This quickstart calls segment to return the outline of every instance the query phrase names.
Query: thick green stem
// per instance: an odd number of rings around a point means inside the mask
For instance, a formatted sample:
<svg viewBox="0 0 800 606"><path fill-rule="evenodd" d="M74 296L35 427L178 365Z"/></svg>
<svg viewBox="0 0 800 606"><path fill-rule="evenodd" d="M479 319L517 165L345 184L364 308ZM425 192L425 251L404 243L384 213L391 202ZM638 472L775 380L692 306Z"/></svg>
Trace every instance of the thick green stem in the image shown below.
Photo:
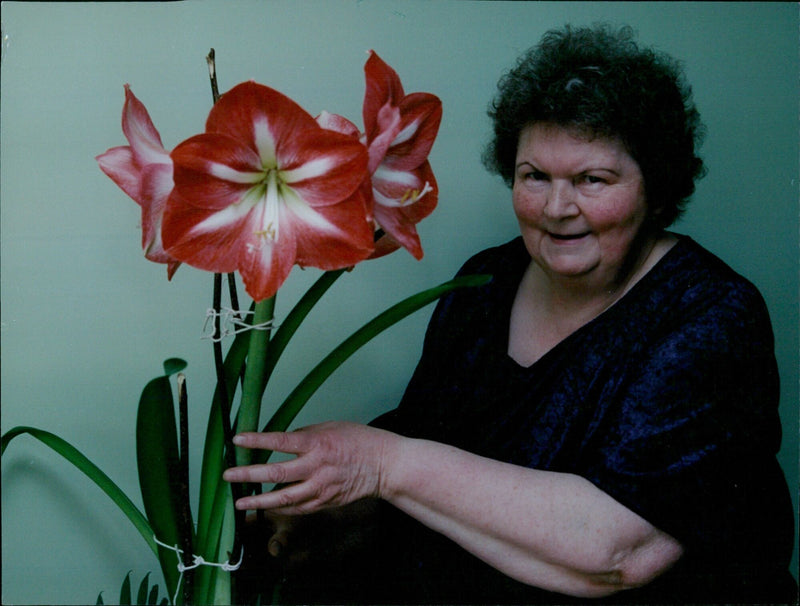
<svg viewBox="0 0 800 606"><path fill-rule="evenodd" d="M242 389L242 398L238 415L237 432L257 431L262 398L265 386L264 375L263 371L269 345L271 331L267 324L273 320L274 314L275 296L256 303L250 339L246 366ZM249 449L236 449L237 465L244 465L249 463L251 458Z"/></svg>

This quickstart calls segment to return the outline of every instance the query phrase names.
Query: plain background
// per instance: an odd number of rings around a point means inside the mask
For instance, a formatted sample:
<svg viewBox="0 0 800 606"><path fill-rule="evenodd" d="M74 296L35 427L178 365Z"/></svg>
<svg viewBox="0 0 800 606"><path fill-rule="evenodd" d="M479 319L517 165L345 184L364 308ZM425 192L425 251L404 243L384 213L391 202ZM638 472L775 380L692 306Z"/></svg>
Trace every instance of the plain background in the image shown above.
<svg viewBox="0 0 800 606"><path fill-rule="evenodd" d="M26 424L54 431L85 452L139 504L134 445L135 404L146 381L161 372L161 360L176 355L188 360L193 469L196 478L213 381L211 345L200 338L211 297L211 275L183 266L169 283L164 267L144 261L140 250L139 207L98 170L94 156L125 141L119 125L126 82L149 110L167 148L202 130L211 101L204 56L215 47L221 90L250 78L283 91L315 115L324 108L360 122L365 53L373 48L399 72L407 91L431 91L442 98L445 115L431 159L441 190L439 209L419 226L426 255L420 263L403 251L360 266L338 282L287 351L264 407L269 411L319 358L357 327L398 299L450 278L469 254L517 235L508 189L481 168L479 157L490 127L485 112L500 74L549 28L600 20L633 25L642 41L682 59L709 132L702 153L710 169L677 231L689 234L754 282L763 293L772 315L782 380L783 447L780 457L796 499L798 480L798 6L793 3L589 3L349 0L236 1L157 3L2 3L2 429ZM113 603L124 575L133 569L135 581L159 566L136 531L95 486L41 444L25 436L12 443L2 461L2 603L93 603L99 591ZM296 425L328 419L368 420L396 404L417 360L430 306L389 331L352 358L312 400ZM319 272L295 270L278 297L278 320Z"/></svg>

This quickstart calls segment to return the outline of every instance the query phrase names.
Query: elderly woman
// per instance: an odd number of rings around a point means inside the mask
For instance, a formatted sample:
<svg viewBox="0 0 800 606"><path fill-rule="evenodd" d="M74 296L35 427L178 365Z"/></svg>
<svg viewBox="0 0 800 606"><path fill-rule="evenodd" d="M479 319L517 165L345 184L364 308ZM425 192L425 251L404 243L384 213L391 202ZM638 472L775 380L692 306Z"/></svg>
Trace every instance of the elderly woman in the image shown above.
<svg viewBox="0 0 800 606"><path fill-rule="evenodd" d="M770 322L765 304L754 286L688 237L665 231L680 215L704 166L696 154L702 125L675 61L637 45L628 29L594 28L551 31L502 79L491 112L495 132L484 161L508 183L522 237L472 257L460 272L493 274L488 286L453 293L440 302L429 325L422 357L399 407L370 425L331 423L283 434L244 434L235 439L239 446L293 453L290 461L227 470L226 480L282 483L281 489L239 500L237 508L266 510L281 523L269 549L300 550L302 532L288 532L296 516L329 509L323 527L330 541L347 541L344 520L370 526L370 540L338 563L328 562L329 578L345 579L334 594L319 575L310 580L321 593L298 593L298 600L469 603L558 603L610 596L612 602L789 602L796 590L787 569L792 547L792 512L786 483L774 456L779 446L778 380Z"/></svg>

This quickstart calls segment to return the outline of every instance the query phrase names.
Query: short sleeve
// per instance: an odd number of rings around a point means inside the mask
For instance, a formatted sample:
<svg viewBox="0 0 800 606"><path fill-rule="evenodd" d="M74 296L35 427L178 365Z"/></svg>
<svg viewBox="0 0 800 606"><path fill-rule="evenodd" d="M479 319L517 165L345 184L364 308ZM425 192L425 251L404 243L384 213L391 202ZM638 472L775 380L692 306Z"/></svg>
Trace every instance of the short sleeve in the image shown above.
<svg viewBox="0 0 800 606"><path fill-rule="evenodd" d="M772 333L765 304L755 289L743 287L732 290L720 299L693 301L691 316L673 319L674 328L643 352L639 360L628 365L620 380L618 396L586 454L585 475L600 488L662 530L677 538L693 556L725 561L724 555L748 553L745 558L758 563L782 558L792 539L770 529L785 528L786 485L774 456L780 444L780 426L777 411L779 385Z"/></svg>

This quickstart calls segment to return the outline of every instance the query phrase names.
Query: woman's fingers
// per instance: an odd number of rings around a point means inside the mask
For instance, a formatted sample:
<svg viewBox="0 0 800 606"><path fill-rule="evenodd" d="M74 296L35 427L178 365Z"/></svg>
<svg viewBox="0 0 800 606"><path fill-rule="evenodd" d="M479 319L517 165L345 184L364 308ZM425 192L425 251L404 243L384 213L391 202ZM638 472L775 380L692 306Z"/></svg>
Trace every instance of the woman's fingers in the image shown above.
<svg viewBox="0 0 800 606"><path fill-rule="evenodd" d="M287 515L308 514L316 510L317 494L306 482L288 486L281 489L241 498L235 502L236 508L241 510L258 509L265 509L274 514Z"/></svg>
<svg viewBox="0 0 800 606"><path fill-rule="evenodd" d="M239 447L277 451L297 455L292 460L275 463L250 465L232 468L224 473L223 478L230 482L283 484L279 490L240 499L235 505L240 509L265 509L277 514L290 515L305 514L327 507L340 506L367 496L378 496L380 489L380 477L387 458L388 447L398 439L393 434L358 424L333 422L307 427L297 431L285 433L246 433L236 436L234 442Z"/></svg>
<svg viewBox="0 0 800 606"><path fill-rule="evenodd" d="M228 482L247 483L262 483L285 484L301 481L307 478L310 472L309 463L301 457L287 461L263 464L256 464L231 468L223 472L223 479Z"/></svg>
<svg viewBox="0 0 800 606"><path fill-rule="evenodd" d="M224 472L223 479L230 482L271 483L280 484L300 481L307 478L309 471L309 465L305 459L298 456L298 458L278 463L257 464L230 468ZM298 432L282 433L284 432L264 433L247 432L234 436L233 443L237 446L250 449L269 450L290 454L301 455L308 451L312 445L308 437Z"/></svg>
<svg viewBox="0 0 800 606"><path fill-rule="evenodd" d="M232 439L235 446L251 449L268 450L293 454L299 454L307 449L309 441L308 437L301 432L297 431L293 432L275 432L265 433L249 432L238 434Z"/></svg>

